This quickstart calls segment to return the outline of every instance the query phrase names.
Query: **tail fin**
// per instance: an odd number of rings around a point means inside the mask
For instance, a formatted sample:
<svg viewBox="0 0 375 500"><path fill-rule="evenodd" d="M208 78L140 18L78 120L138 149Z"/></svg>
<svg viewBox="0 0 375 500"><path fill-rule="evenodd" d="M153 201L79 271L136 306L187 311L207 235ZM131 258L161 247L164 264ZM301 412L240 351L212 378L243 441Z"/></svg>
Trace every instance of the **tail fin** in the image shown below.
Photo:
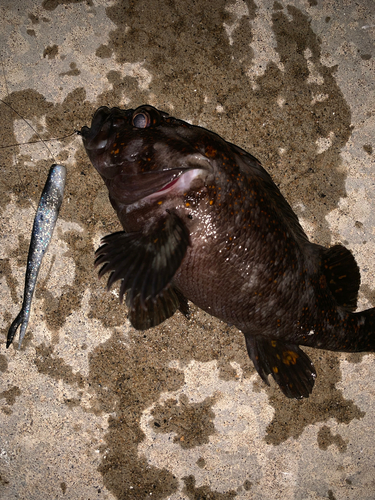
<svg viewBox="0 0 375 500"><path fill-rule="evenodd" d="M358 292L360 284L360 274L358 266L351 252L346 248L340 245L336 245L328 249L322 249L321 271L325 275L328 287L332 294L338 305L343 307L349 311L355 311L357 306Z"/></svg>
<svg viewBox="0 0 375 500"><path fill-rule="evenodd" d="M360 330L359 334L360 338L358 344L357 352L365 351L370 352L375 352L375 307L358 313L354 313L358 322Z"/></svg>
<svg viewBox="0 0 375 500"><path fill-rule="evenodd" d="M315 328L311 328L310 334L302 340L295 343L323 349L347 352L375 352L375 308L360 312L354 313L357 306L357 302L360 279L359 269L353 256L349 250L339 244L329 249L322 249L321 258L321 270L327 285L327 290L321 287L322 280L318 280L319 284L316 290L317 306L318 310L323 312L318 315ZM335 304L331 303L333 297Z"/></svg>
<svg viewBox="0 0 375 500"><path fill-rule="evenodd" d="M367 310L355 313L349 311L341 310L336 311L328 310L325 316L316 327L311 329L310 333L299 339L296 343L314 348L345 352L375 352L375 307Z"/></svg>
<svg viewBox="0 0 375 500"><path fill-rule="evenodd" d="M346 352L375 352L375 308L356 313L348 313L343 321L343 326L344 334L342 340L342 344L332 350L338 350Z"/></svg>

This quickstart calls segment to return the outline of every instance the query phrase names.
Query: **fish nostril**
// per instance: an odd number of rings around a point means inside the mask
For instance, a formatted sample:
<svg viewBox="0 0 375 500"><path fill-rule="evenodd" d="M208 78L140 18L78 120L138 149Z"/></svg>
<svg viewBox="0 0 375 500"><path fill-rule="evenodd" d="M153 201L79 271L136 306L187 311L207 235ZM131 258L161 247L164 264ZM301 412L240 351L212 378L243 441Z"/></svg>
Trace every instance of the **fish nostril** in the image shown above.
<svg viewBox="0 0 375 500"><path fill-rule="evenodd" d="M112 122L112 126L115 128L117 128L123 125L125 122L124 118L120 117L115 117Z"/></svg>

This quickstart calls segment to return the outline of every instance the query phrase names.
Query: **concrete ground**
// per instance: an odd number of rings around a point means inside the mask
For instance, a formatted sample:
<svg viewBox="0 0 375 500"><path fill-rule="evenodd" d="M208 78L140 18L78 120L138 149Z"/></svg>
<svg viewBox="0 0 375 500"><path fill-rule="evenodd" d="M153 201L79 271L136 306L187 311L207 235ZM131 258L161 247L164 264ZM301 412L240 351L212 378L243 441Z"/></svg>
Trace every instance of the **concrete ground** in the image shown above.
<svg viewBox="0 0 375 500"><path fill-rule="evenodd" d="M130 327L125 309L113 293L107 293L93 266L93 254L101 236L120 228L102 182L86 157L80 138L74 135L63 140L24 146L0 149L1 276L0 287L0 499L27 499L232 499L375 499L375 354L343 354L307 349L319 373L312 396L304 401L287 400L273 382L269 388L260 380L247 356L242 333L193 307L190 322L178 313L159 327L140 333ZM312 240L328 246L340 242L352 250L361 270L360 309L375 305L374 277L375 231L375 73L374 69L375 5L372 0L277 0L120 1L4 0L0 1L0 54L1 60L0 95L17 113L1 103L1 147L38 139L21 114L43 138L60 138L89 123L93 112L100 105L134 107L147 102L181 118L206 127L248 150L261 160L295 210ZM6 332L21 307L26 260L33 217L49 166L54 162L52 155L69 169L65 198L55 233L41 270L26 338L20 351L5 348Z"/></svg>

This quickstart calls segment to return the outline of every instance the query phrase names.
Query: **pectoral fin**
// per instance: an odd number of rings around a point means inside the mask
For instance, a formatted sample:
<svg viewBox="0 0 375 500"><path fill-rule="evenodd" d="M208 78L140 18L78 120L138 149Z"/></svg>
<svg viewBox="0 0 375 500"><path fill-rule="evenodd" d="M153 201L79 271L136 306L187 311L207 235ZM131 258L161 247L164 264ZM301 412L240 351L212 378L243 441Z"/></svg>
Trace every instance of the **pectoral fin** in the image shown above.
<svg viewBox="0 0 375 500"><path fill-rule="evenodd" d="M296 345L286 343L280 340L270 340L260 337L253 337L249 335L245 335L248 353L263 381L269 386L268 375L271 374L279 386L282 391L287 397L299 399L307 397L311 394L315 382L316 374L314 365L307 355Z"/></svg>
<svg viewBox="0 0 375 500"><path fill-rule="evenodd" d="M184 311L188 311L188 305L185 297L172 286L171 286L155 299L155 301L150 299L146 300L145 307L141 307L139 295L134 298L132 307L128 303L129 311L129 319L133 327L139 330L144 330L156 326L164 321L175 313L177 309L187 316Z"/></svg>
<svg viewBox="0 0 375 500"><path fill-rule="evenodd" d="M110 273L107 284L108 290L116 281L121 280L120 293L120 302L128 291L127 301L130 311L130 318L134 317L135 324L148 324L140 313L138 308L142 308L145 314L149 313L150 317L156 318L155 313L156 304L161 305L165 312L164 316L169 317L180 306L180 302L175 292L167 294L173 277L179 267L186 253L190 240L188 231L182 220L176 215L172 213L166 213L165 217L155 222L147 231L130 233L118 232L105 236L102 240L102 244L96 252L95 266L103 265L99 272L99 278L105 274ZM154 325L156 320L150 320L150 324Z"/></svg>

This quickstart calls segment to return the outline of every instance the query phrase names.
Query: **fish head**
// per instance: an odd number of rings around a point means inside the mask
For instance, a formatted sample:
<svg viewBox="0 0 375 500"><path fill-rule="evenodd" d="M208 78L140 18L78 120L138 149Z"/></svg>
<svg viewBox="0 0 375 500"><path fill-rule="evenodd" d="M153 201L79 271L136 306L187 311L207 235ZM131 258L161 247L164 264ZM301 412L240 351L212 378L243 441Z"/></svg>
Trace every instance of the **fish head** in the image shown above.
<svg viewBox="0 0 375 500"><path fill-rule="evenodd" d="M214 166L211 158L206 155L204 141L202 143L202 129L172 117L168 114L149 105L143 105L135 109L124 110L117 108L100 107L93 116L91 127L83 126L81 133L86 151L93 165L102 177L108 188L112 204L118 213L126 207L136 207L140 204L150 204L161 203L163 199L181 195L190 191L203 189L209 178L214 176Z"/></svg>

